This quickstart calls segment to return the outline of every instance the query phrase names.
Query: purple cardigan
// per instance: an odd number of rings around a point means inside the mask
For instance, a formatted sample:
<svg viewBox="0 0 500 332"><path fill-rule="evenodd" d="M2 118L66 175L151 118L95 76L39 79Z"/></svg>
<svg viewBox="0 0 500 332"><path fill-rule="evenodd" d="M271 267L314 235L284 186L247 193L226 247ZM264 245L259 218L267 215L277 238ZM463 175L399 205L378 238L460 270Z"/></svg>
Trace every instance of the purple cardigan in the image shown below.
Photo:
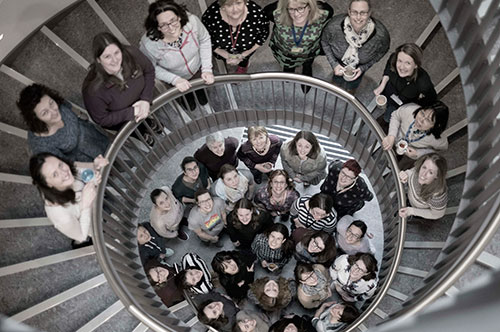
<svg viewBox="0 0 500 332"><path fill-rule="evenodd" d="M135 76L133 75L126 82L127 86L123 91L113 83L105 83L97 87L93 86L89 86L82 91L85 106L93 120L102 127L113 130L118 130L125 122L134 120L134 111L132 105L139 100L143 100L151 102L153 98L153 94L155 74L154 67L148 58L135 47L126 47L143 71L142 75ZM86 81L90 78L87 74Z"/></svg>
<svg viewBox="0 0 500 332"><path fill-rule="evenodd" d="M269 134L269 138L271 143L269 150L266 155L260 155L255 152L249 140L241 145L237 153L237 157L250 169L254 169L256 164L268 162L275 164L278 157L279 156L282 143L279 137L275 135Z"/></svg>

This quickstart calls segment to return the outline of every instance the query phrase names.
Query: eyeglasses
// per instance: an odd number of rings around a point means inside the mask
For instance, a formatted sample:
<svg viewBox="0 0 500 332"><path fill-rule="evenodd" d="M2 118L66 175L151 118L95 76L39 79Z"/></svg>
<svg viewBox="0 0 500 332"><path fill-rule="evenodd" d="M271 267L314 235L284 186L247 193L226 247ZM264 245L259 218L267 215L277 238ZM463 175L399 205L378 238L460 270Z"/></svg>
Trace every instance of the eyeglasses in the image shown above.
<svg viewBox="0 0 500 332"><path fill-rule="evenodd" d="M434 115L432 111L427 113L423 110L419 111L419 112L423 122L428 123L426 124L432 125L436 122L434 121L436 120L432 119L433 115Z"/></svg>
<svg viewBox="0 0 500 332"><path fill-rule="evenodd" d="M324 246L320 246L316 239L317 238L312 238L311 241L314 246L318 249L320 250L324 250L325 249Z"/></svg>
<svg viewBox="0 0 500 332"><path fill-rule="evenodd" d="M158 25L159 29L164 30L168 29L170 27L175 27L179 22L179 18L177 17L176 19L168 23L162 23Z"/></svg>
<svg viewBox="0 0 500 332"><path fill-rule="evenodd" d="M349 227L346 231L346 237L348 237L353 238L357 240L361 239L361 235L356 234L352 232L350 228Z"/></svg>
<svg viewBox="0 0 500 332"><path fill-rule="evenodd" d="M310 279L313 277L314 273L314 271L313 271L304 279L300 281L304 283L305 283Z"/></svg>
<svg viewBox="0 0 500 332"><path fill-rule="evenodd" d="M202 201L199 201L198 204L200 205L208 203L212 201L212 198L207 199Z"/></svg>
<svg viewBox="0 0 500 332"><path fill-rule="evenodd" d="M198 170L200 168L197 166L192 167L194 168L186 168L185 170L188 172L194 172Z"/></svg>
<svg viewBox="0 0 500 332"><path fill-rule="evenodd" d="M305 12L306 8L310 5L307 4L306 5L302 7L292 8L287 8L287 9L290 14L297 13L301 14Z"/></svg>
<svg viewBox="0 0 500 332"><path fill-rule="evenodd" d="M343 168L340 172L340 173L342 176L347 178L353 181L356 180L357 177L352 177L347 174L346 173Z"/></svg>
<svg viewBox="0 0 500 332"><path fill-rule="evenodd" d="M284 185L288 182L284 181L274 181L273 179L272 184L279 185Z"/></svg>
<svg viewBox="0 0 500 332"><path fill-rule="evenodd" d="M369 12L363 11L360 12L356 11L349 10L350 15L353 16L359 16L364 17L368 16Z"/></svg>
<svg viewBox="0 0 500 332"><path fill-rule="evenodd" d="M367 271L363 269L356 263L354 263L352 267L353 271L355 269L358 271L363 273L364 274L365 274L369 271Z"/></svg>

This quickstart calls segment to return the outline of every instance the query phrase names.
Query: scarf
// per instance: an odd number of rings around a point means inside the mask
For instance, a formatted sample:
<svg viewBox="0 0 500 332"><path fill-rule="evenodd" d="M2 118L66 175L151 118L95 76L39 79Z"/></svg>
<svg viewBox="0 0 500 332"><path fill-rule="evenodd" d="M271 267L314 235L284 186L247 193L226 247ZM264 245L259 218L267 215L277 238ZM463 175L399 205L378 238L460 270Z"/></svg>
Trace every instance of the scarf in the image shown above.
<svg viewBox="0 0 500 332"><path fill-rule="evenodd" d="M231 205L234 206L235 202L244 197L246 192L248 191L248 179L240 173L238 173L240 180L237 189L234 189L224 185L225 189L226 199L226 201L230 203L227 205Z"/></svg>
<svg viewBox="0 0 500 332"><path fill-rule="evenodd" d="M302 284L302 289L304 293L308 296L314 296L314 295L323 293L327 294L326 287L325 287L327 282L326 277L319 271L315 269L314 272L319 280L315 286L311 286L304 284Z"/></svg>
<svg viewBox="0 0 500 332"><path fill-rule="evenodd" d="M375 24L371 18L368 19L368 22L365 27L361 30L359 34L355 32L355 31L350 22L349 16L346 16L343 23L343 28L346 40L349 45L342 58L342 62L346 65L350 65L355 68L356 68L359 63L358 50L369 38L375 29Z"/></svg>

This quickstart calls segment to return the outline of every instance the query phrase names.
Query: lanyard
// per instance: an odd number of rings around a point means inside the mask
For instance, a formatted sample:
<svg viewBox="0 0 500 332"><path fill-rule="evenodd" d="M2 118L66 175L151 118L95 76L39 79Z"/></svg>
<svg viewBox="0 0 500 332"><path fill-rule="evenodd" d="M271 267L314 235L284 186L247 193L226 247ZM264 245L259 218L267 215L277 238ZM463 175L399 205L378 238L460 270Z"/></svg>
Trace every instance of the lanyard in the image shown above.
<svg viewBox="0 0 500 332"><path fill-rule="evenodd" d="M409 136L415 122L414 120L410 125L405 135L405 140L409 143L417 142L418 141L422 139L426 136L427 136L427 133L425 133L419 137L415 139L411 140L410 141Z"/></svg>
<svg viewBox="0 0 500 332"><path fill-rule="evenodd" d="M295 29L293 23L292 26L292 33L295 45L298 47L300 45L303 38L305 32L308 26L308 22L307 21L302 30L299 38L297 42Z"/></svg>
<svg viewBox="0 0 500 332"><path fill-rule="evenodd" d="M237 43L238 38L242 24L239 24L237 27L237 31L236 36L234 39L233 36L232 27L230 26L230 32L231 46L232 44L231 50L234 51L236 43Z"/></svg>

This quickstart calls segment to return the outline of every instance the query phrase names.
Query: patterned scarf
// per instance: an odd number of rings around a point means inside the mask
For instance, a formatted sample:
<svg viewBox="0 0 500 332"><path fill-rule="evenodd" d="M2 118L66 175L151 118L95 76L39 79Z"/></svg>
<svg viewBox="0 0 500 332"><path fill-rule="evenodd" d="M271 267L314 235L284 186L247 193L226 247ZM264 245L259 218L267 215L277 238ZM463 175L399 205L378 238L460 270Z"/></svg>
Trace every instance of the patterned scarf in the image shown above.
<svg viewBox="0 0 500 332"><path fill-rule="evenodd" d="M311 286L304 284L302 284L302 289L304 293L305 294L309 296L313 296L320 293L325 292L326 294L325 286L327 281L326 280L325 276L319 271L315 269L314 272L319 280L315 286Z"/></svg>
<svg viewBox="0 0 500 332"><path fill-rule="evenodd" d="M359 34L355 32L355 31L351 24L349 16L346 16L343 23L343 28L346 40L349 46L344 54L342 58L342 62L346 65L350 65L355 68L356 68L359 62L358 51L362 46L369 38L375 29L375 24L371 18L368 19L368 22L365 27L361 30Z"/></svg>

